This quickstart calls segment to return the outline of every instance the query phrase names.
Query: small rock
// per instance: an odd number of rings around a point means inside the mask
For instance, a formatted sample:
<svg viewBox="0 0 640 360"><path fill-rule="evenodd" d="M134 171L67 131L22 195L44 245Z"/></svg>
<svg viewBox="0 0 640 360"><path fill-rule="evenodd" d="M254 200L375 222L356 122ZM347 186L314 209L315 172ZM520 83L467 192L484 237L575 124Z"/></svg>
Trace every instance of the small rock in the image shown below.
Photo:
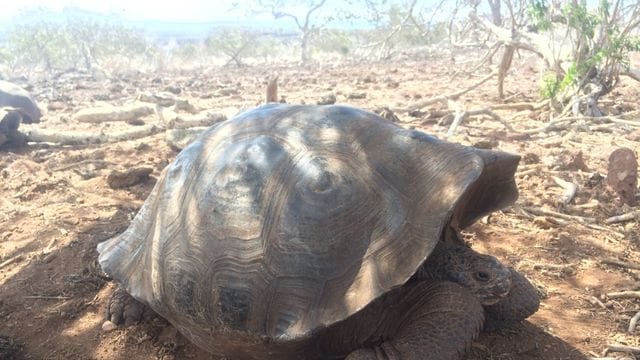
<svg viewBox="0 0 640 360"><path fill-rule="evenodd" d="M361 79L362 84L363 83L371 83L375 81L375 79L373 75L370 74Z"/></svg>
<svg viewBox="0 0 640 360"><path fill-rule="evenodd" d="M365 99L366 97L366 93L362 92L362 93L353 92L355 93L351 93L346 97L349 99Z"/></svg>
<svg viewBox="0 0 640 360"><path fill-rule="evenodd" d="M399 87L399 82L397 81L391 80L386 82L387 86L387 88L391 88L394 89Z"/></svg>
<svg viewBox="0 0 640 360"><path fill-rule="evenodd" d="M193 127L191 128L181 128L169 130L166 132L165 139L168 144L175 150L179 151L183 149L190 143L198 136L209 127Z"/></svg>
<svg viewBox="0 0 640 360"><path fill-rule="evenodd" d="M568 154L564 153L559 157L557 162L559 163L558 170L576 171L579 170L587 172L590 171L584 160L582 151L578 151L577 153L570 153Z"/></svg>
<svg viewBox="0 0 640 360"><path fill-rule="evenodd" d="M638 163L633 150L626 148L620 148L611 153L608 162L608 171L606 179L607 183L620 197L623 202L631 206L635 205L636 200Z"/></svg>
<svg viewBox="0 0 640 360"><path fill-rule="evenodd" d="M396 116L392 110L387 107L382 107L374 109L374 112L379 115L383 118L391 122L400 122L400 119Z"/></svg>
<svg viewBox="0 0 640 360"><path fill-rule="evenodd" d="M135 126L140 126L145 125L145 122L143 120L139 119L130 119L126 121L127 124Z"/></svg>
<svg viewBox="0 0 640 360"><path fill-rule="evenodd" d="M178 111L184 111L188 112L192 114L195 114L199 112L199 110L187 100L185 100L177 99L175 103L175 110Z"/></svg>
<svg viewBox="0 0 640 360"><path fill-rule="evenodd" d="M59 111L64 109L67 107L65 103L60 101L52 101L47 104L47 109L50 111Z"/></svg>
<svg viewBox="0 0 640 360"><path fill-rule="evenodd" d="M595 172L584 182L584 186L587 188L594 188L598 186L603 183L604 178L605 177L600 174L601 173Z"/></svg>
<svg viewBox="0 0 640 360"><path fill-rule="evenodd" d="M234 88L223 88L214 92L214 96L219 97L224 96L237 95L238 93L238 89Z"/></svg>
<svg viewBox="0 0 640 360"><path fill-rule="evenodd" d="M153 172L153 168L143 167L139 167L135 168L132 168L125 171L119 171L115 170L110 173L107 177L107 182L109 186L113 189L117 189L129 187L143 182L149 179L149 175Z"/></svg>
<svg viewBox="0 0 640 360"><path fill-rule="evenodd" d="M117 329L117 325L111 321L107 320L102 325L102 330L106 332L109 332L114 330Z"/></svg>
<svg viewBox="0 0 640 360"><path fill-rule="evenodd" d="M180 94L182 90L181 89L180 87L172 85L168 85L170 86L165 87L164 91L166 91L172 93L176 95Z"/></svg>
<svg viewBox="0 0 640 360"><path fill-rule="evenodd" d="M336 103L336 96L333 94L329 94L324 96L316 103L319 105L331 105Z"/></svg>
<svg viewBox="0 0 640 360"><path fill-rule="evenodd" d="M495 139L486 139L484 140L480 140L474 143L472 146L476 148L483 149L491 149L495 148L499 145L497 140Z"/></svg>
<svg viewBox="0 0 640 360"><path fill-rule="evenodd" d="M541 162L540 158L537 154L533 153L527 153L523 155L523 160L525 164L536 164Z"/></svg>
<svg viewBox="0 0 640 360"><path fill-rule="evenodd" d="M120 93L124 90L124 86L123 85L119 83L114 83L116 84L112 84L109 88L109 91L113 93Z"/></svg>

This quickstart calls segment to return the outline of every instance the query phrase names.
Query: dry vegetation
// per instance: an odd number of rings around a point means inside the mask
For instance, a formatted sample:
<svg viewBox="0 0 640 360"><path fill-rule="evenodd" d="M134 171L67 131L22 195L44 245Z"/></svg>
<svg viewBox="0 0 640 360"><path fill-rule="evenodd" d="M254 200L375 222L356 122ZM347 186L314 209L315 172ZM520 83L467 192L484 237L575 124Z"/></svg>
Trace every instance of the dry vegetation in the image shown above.
<svg viewBox="0 0 640 360"><path fill-rule="evenodd" d="M335 97L338 101L382 113L404 127L415 128L455 142L478 147L502 149L523 156L516 176L521 196L515 205L488 217L465 231L466 238L480 251L490 253L525 274L543 293L541 309L524 324L484 335L473 345L467 359L632 359L640 357L640 329L633 326L640 315L640 214L635 193L621 197L605 180L630 168L627 164L612 166L611 154L621 147L640 152L639 89L633 77L620 77L614 89L598 95L597 103L604 116L584 116L540 98L540 56L509 47L506 41L501 46L457 45L435 53L426 49L397 53L389 60L360 64L347 58L324 58L304 65L275 63L241 68L199 65L193 69L134 70L69 72L14 81L29 88L45 114L41 123L21 126L25 133L61 136L100 135L89 143L48 138L17 149L5 149L0 155L0 359L209 359L160 318L152 318L140 325L108 332L101 330L106 301L114 286L96 267L96 244L125 230L164 167L177 155L176 143L168 144L169 130L206 125L246 109L263 103L268 82L278 75L279 96L290 103L314 103ZM112 118L85 121L78 111L107 106ZM498 60L510 55L508 67L478 61L494 49ZM630 69L640 67L640 55L630 53ZM397 25L408 26L412 17L404 16ZM136 105L147 110L135 112Z"/></svg>

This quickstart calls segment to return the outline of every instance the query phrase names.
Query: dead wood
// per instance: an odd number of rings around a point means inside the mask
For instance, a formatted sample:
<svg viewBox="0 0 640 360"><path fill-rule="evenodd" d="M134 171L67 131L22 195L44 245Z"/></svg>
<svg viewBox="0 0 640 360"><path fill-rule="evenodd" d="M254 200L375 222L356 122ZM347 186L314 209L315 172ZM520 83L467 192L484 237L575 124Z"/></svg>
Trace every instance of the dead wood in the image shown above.
<svg viewBox="0 0 640 360"><path fill-rule="evenodd" d="M587 298L590 303L594 305L596 305L603 309L607 309L607 306L595 296L591 296Z"/></svg>
<svg viewBox="0 0 640 360"><path fill-rule="evenodd" d="M525 207L522 209L535 215L556 217L565 220L571 220L579 222L584 224L588 224L595 223L595 218L572 215L565 214L553 211L540 208L529 207Z"/></svg>
<svg viewBox="0 0 640 360"><path fill-rule="evenodd" d="M606 294L607 298L611 299L630 298L640 298L640 291L622 291L620 292L614 292L608 293Z"/></svg>
<svg viewBox="0 0 640 360"><path fill-rule="evenodd" d="M220 113L216 113L208 111L204 111L197 114L184 116L178 115L173 119L167 122L167 127L171 129L182 129L196 127L207 127L223 121L227 119L225 115Z"/></svg>
<svg viewBox="0 0 640 360"><path fill-rule="evenodd" d="M640 353L640 347L636 347L617 344L611 344L613 345L608 345L607 349L605 349L603 356L605 356L610 352L614 352L635 353Z"/></svg>
<svg viewBox="0 0 640 360"><path fill-rule="evenodd" d="M129 168L124 171L120 171L116 170L112 171L107 177L107 183L111 189L117 189L126 188L146 181L149 179L149 175L153 172L153 169L148 167L132 167L134 168Z"/></svg>
<svg viewBox="0 0 640 360"><path fill-rule="evenodd" d="M489 74L476 83L464 89L451 93L434 97L432 98L421 101L404 109L395 109L396 112L401 111L409 112L412 111L419 110L429 105L440 102L446 104L450 100L455 100L461 96L475 89L483 84L498 74L498 71L494 71Z"/></svg>
<svg viewBox="0 0 640 360"><path fill-rule="evenodd" d="M631 319L629 323L628 332L630 333L634 333L637 325L640 320L640 311L638 311Z"/></svg>
<svg viewBox="0 0 640 360"><path fill-rule="evenodd" d="M462 110L454 111L454 119L445 137L447 138L453 135L457 129L458 126L465 120L472 116L485 115L489 116L492 119L502 124L508 131L517 132L508 122L503 119L489 108L481 108L483 109L467 110L468 111Z"/></svg>
<svg viewBox="0 0 640 360"><path fill-rule="evenodd" d="M640 69L637 69L633 68L626 71L620 72L620 75L623 75L631 78L637 81L640 81Z"/></svg>
<svg viewBox="0 0 640 360"><path fill-rule="evenodd" d="M63 145L98 144L128 140L132 140L152 135L163 131L163 129L154 125L146 125L127 130L109 133L95 132L64 132L53 130L34 128L24 132L28 141L33 142L40 142L55 143Z"/></svg>
<svg viewBox="0 0 640 360"><path fill-rule="evenodd" d="M500 100L504 99L504 93L503 88L504 80L509 69L511 65L514 53L516 49L514 45L506 45L503 54L498 70L498 93Z"/></svg>
<svg viewBox="0 0 640 360"><path fill-rule="evenodd" d="M278 77L277 75L272 79L270 80L266 89L266 103L271 103L278 102Z"/></svg>
<svg viewBox="0 0 640 360"><path fill-rule="evenodd" d="M539 110L549 105L549 100L545 100L537 103L522 102L516 103L508 103L496 104L489 106L493 110L516 110L518 111L523 110L527 110L534 111Z"/></svg>
<svg viewBox="0 0 640 360"><path fill-rule="evenodd" d="M610 265L617 266L629 269L640 270L640 264L637 264L626 262L611 258L607 258L600 261L604 264Z"/></svg>
<svg viewBox="0 0 640 360"><path fill-rule="evenodd" d="M75 167L89 164L93 164L97 166L106 167L107 163L105 160L99 159L87 159L80 161L69 164L52 169L54 172L67 170Z"/></svg>
<svg viewBox="0 0 640 360"><path fill-rule="evenodd" d="M561 203L565 205L569 204L575 196L577 191L577 185L571 182L566 181L556 176L552 176L552 178L556 184L564 189L565 191L560 199Z"/></svg>
<svg viewBox="0 0 640 360"><path fill-rule="evenodd" d="M565 274L574 272L576 267L580 264L579 263L561 264L560 264L537 263L533 265L533 269L538 270L543 270L558 271L561 273L565 273Z"/></svg>
<svg viewBox="0 0 640 360"><path fill-rule="evenodd" d="M22 298L27 299L34 299L53 300L67 300L72 299L71 297L63 296L54 296L38 295L35 295L31 296L25 296Z"/></svg>
<svg viewBox="0 0 640 360"><path fill-rule="evenodd" d="M175 150L179 151L183 149L190 143L198 136L203 132L207 130L210 127L191 127L193 128L174 129L168 130L165 134L165 141Z"/></svg>
<svg viewBox="0 0 640 360"><path fill-rule="evenodd" d="M605 222L607 224L611 224L616 223L623 222L640 218L640 210L636 210L631 212L620 215L614 216L606 219Z"/></svg>
<svg viewBox="0 0 640 360"><path fill-rule="evenodd" d="M112 121L130 121L135 120L155 112L155 104L138 102L138 103L131 104L118 107L114 106L105 106L82 109L72 116L73 120L78 122L93 123L98 123Z"/></svg>
<svg viewBox="0 0 640 360"><path fill-rule="evenodd" d="M16 262L20 261L24 259L24 257L22 254L11 257L7 260L6 260L1 263L0 264L0 269L1 269L15 262Z"/></svg>

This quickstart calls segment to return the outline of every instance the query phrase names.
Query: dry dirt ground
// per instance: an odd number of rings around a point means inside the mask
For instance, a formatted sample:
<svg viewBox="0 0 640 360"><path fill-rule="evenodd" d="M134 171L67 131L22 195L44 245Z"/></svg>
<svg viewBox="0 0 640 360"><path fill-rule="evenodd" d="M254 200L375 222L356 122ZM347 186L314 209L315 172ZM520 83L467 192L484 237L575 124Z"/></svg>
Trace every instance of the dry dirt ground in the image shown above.
<svg viewBox="0 0 640 360"><path fill-rule="evenodd" d="M193 346L162 319L154 318L143 324L107 332L101 330L106 301L114 287L96 268L96 244L123 231L144 201L159 173L178 153L166 144L163 133L135 140L98 145L66 146L35 144L23 149L0 153L0 359L209 359L207 355ZM638 333L628 334L629 319L640 310L639 298L613 298L607 293L640 289L640 241L638 220L605 225L606 218L635 210L622 202L604 185L609 154L620 146L640 151L640 126L577 119L566 126L524 135L507 131L500 123L482 115L465 121L450 140L465 144L503 149L523 155L517 178L521 196L515 206L487 217L464 233L476 249L492 254L525 274L539 288L543 298L539 312L521 325L480 336L466 359L582 359L601 355L610 343L640 346ZM98 100L117 105L133 99L142 92L159 92L170 86L182 89L178 96L199 107L222 111L229 115L262 102L268 76L274 71L280 74L280 93L290 103L315 103L323 96L333 92L339 101L368 109L385 106L396 110L430 97L452 92L477 82L482 76L464 73L463 69L471 67L467 60L425 59L370 65L333 64L306 68L290 66L269 69L269 74L260 68L229 68L166 74L142 74L134 72L110 78L95 78L69 73L54 80L35 82L32 90L45 113L41 129L111 131L136 126L122 122L93 125L74 123L69 116L79 109L94 106ZM538 101L536 67L521 59L506 78L507 103ZM400 124L443 137L448 129L447 120L428 116L443 105L434 104L413 115L397 111ZM605 97L601 103L611 115L637 110L638 85L624 78L620 88ZM498 110L498 114L518 130L540 128L550 121L547 110ZM150 179L125 188L111 189L106 178L113 171L136 167L152 168ZM471 109L498 103L494 79L462 97L460 103ZM553 175L579 186L575 197L567 206L559 203L564 190L553 181ZM157 115L150 115L141 119L148 124L158 123ZM610 259L626 262L626 266L610 265ZM540 213L536 209L555 211L559 216Z"/></svg>

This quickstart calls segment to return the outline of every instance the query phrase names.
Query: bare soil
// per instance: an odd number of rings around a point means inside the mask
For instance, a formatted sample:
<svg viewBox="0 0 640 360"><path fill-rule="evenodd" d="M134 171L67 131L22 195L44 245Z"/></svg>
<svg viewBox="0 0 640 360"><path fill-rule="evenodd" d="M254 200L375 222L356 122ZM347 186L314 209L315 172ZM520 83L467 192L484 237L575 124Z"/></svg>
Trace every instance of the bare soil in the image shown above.
<svg viewBox="0 0 640 360"><path fill-rule="evenodd" d="M107 299L115 285L96 268L96 244L125 230L153 186L159 173L178 154L165 143L163 133L144 138L101 145L62 146L39 144L0 153L0 359L210 359L208 355L193 346L162 319L154 318L142 324L107 332L101 329ZM610 343L640 346L640 337L627 331L630 318L640 310L640 298L612 299L605 294L625 290L640 290L640 270L608 264L608 258L640 265L638 220L605 225L604 219L639 209L624 204L599 175L606 176L608 155L620 146L640 151L640 126L577 121L567 127L523 136L506 130L500 123L482 115L465 121L450 140L468 145L497 148L523 155L517 178L521 196L516 205L487 217L464 232L467 239L480 251L490 253L525 274L544 295L540 311L521 325L482 335L473 345L467 359L582 359L601 355ZM201 108L217 109L230 115L261 103L271 71L280 74L279 90L289 103L315 103L332 92L339 101L371 110L384 105L393 110L468 86L482 78L462 71L469 66L469 56L457 62L446 59L401 60L393 63L359 65L342 63L310 67L284 66L276 68L211 69L158 74L129 73L109 78L94 78L79 74L66 74L52 81L34 83L32 90L46 114L39 128L67 130L116 131L136 126L125 123L80 124L69 116L81 108L96 106L97 100L116 105L134 98L142 92L159 92L170 86L181 89L180 97ZM527 59L520 59L507 78L505 88L511 90L505 103L538 101L538 75ZM623 79L620 87L602 99L603 108L611 115L638 109L637 101L640 90L630 79ZM536 129L549 123L548 110L495 110L517 130ZM416 128L443 138L448 128L446 119L396 112L402 126ZM499 104L494 80L461 97L460 103L470 109ZM144 177L136 184L114 189L108 185L108 174L133 168L152 168L151 177ZM578 185L577 195L567 206L559 202L565 190L554 183L553 175ZM539 208L577 217L561 217L533 212ZM142 118L145 124L159 123L156 114ZM440 104L433 104L424 111L444 108ZM594 218L593 223L585 223L583 218Z"/></svg>

